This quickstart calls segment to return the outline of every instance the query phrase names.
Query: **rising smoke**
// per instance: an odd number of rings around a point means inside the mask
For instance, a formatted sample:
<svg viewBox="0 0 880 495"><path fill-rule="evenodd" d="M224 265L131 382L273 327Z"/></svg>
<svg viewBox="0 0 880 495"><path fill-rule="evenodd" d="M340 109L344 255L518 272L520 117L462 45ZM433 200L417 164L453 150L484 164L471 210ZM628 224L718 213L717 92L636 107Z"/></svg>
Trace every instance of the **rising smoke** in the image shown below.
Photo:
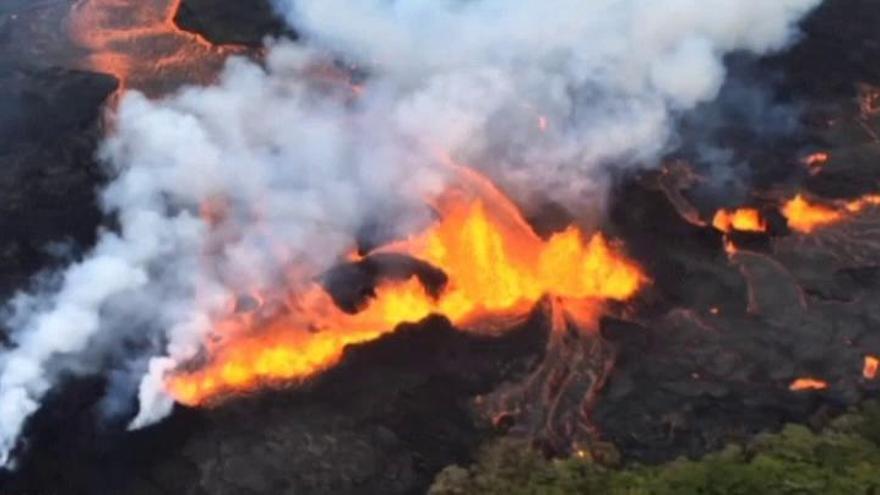
<svg viewBox="0 0 880 495"><path fill-rule="evenodd" d="M265 66L232 59L214 87L190 87L158 101L130 91L119 104L115 127L100 154L114 179L100 196L104 211L118 219L118 229L102 231L95 249L60 275L52 288L20 294L9 305L10 346L0 355L0 464L7 464L25 422L49 390L65 375L104 372L106 363L124 361L123 386L111 386L112 393L130 398L138 388L140 408L130 425L139 428L168 415L174 402L163 389L163 373L197 356L215 321L240 294L273 287L294 287L317 276L354 245L356 232L373 219L370 212L393 209L399 234L429 218L421 200L442 189L446 175L438 157L447 154L481 169L525 204L547 196L579 213L601 207L610 168L652 166L669 145L677 115L715 97L725 78L724 55L739 49L759 54L783 48L795 35L794 25L821 0L277 0L277 7L304 36L303 44L272 43ZM331 60L354 64L367 75L360 89L315 75L333 70Z"/></svg>

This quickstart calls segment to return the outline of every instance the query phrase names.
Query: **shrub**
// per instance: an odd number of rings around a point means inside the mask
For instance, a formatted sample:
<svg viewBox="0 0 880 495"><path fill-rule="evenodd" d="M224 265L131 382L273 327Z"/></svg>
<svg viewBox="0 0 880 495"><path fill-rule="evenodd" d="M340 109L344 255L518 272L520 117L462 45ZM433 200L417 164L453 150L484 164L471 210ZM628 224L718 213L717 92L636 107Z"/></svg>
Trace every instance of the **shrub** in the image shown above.
<svg viewBox="0 0 880 495"><path fill-rule="evenodd" d="M482 450L475 464L468 468L453 466L442 471L429 491L430 495L679 495L690 494L713 495L793 495L810 494L833 495L880 495L880 403L867 403L861 409L839 417L818 433L799 425L788 425L781 432L760 435L744 446L732 445L720 452L710 454L699 460L680 459L660 466L633 465L622 468L609 468L591 460L589 456L550 460L544 458L522 441L503 439L493 442Z"/></svg>

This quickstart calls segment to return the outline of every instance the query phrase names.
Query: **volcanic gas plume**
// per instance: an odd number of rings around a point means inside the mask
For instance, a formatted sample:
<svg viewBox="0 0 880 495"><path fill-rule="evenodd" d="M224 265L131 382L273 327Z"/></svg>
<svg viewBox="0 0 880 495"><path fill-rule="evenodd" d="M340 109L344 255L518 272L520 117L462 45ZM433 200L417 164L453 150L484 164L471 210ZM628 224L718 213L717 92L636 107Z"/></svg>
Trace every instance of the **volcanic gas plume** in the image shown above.
<svg viewBox="0 0 880 495"><path fill-rule="evenodd" d="M27 419L62 376L113 372L112 394L139 394L139 411L126 411L136 428L167 416L175 400L195 406L243 389L300 381L334 364L346 346L372 340L401 324L440 312L462 329L484 329L487 320L523 316L543 297L551 297L557 321L563 312L589 332L605 301L628 301L651 277L626 257L626 248L596 230L613 171L654 165L671 144L677 118L685 111L716 96L724 80L724 55L737 50L760 54L783 48L795 32L793 25L819 0L681 0L404 2L357 0L285 0L276 3L305 42L273 41L262 64L232 57L212 85L187 87L153 100L134 90L123 93L101 155L113 180L101 194L101 205L118 227L102 230L95 248L51 281L13 300L7 322L14 345L0 357L0 454L7 460ZM231 53L176 29L171 21L174 5L88 0L81 3L73 25L77 38L94 52L91 66L117 74L132 88L156 75L202 66ZM442 273L445 283L433 288L417 277L382 281L352 310L344 311L320 282L335 266L392 253ZM574 225L541 238L523 217L548 199L568 210ZM732 216L729 228L760 227L755 218ZM363 236L372 227L383 239L366 249Z"/></svg>

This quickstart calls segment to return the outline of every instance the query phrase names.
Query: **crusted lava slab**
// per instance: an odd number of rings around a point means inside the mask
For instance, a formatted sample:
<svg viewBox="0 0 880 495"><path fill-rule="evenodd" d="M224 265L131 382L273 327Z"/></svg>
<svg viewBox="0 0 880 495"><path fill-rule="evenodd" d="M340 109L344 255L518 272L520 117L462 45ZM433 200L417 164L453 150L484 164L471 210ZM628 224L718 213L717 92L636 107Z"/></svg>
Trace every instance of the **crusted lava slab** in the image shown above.
<svg viewBox="0 0 880 495"><path fill-rule="evenodd" d="M369 255L356 262L340 264L323 275L323 284L337 306L347 312L355 314L369 304L369 298L375 295L374 289L383 281L404 281L415 276L431 297L437 297L448 281L446 274L427 263L408 256L394 253L380 253Z"/></svg>
<svg viewBox="0 0 880 495"><path fill-rule="evenodd" d="M292 29L288 28L272 8L270 1L266 0L236 1L220 0L182 0L175 18L177 25L183 29L200 34L214 44L227 44L257 47L262 46L263 40L266 36L284 36L296 39L297 35Z"/></svg>

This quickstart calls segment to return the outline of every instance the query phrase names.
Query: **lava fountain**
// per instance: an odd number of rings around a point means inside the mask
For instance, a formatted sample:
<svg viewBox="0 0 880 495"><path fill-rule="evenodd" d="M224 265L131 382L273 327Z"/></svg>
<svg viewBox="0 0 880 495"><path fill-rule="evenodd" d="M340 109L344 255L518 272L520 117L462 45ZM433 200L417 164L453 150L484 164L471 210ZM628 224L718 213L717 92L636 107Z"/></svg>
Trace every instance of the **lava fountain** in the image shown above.
<svg viewBox="0 0 880 495"><path fill-rule="evenodd" d="M206 356L172 373L166 387L179 402L189 405L205 404L229 394L271 384L303 380L337 363L347 345L373 340L406 322L416 322L432 314L446 315L457 327L476 332L486 321L523 317L546 295L582 328L594 328L599 302L606 300L627 301L647 282L639 267L623 255L619 247L599 233L588 236L574 226L542 240L525 220L516 206L487 179L470 168L452 164L457 181L431 203L440 218L431 227L409 238L380 247L374 253L399 253L427 263L445 272L447 283L433 296L417 278L379 284L367 305L353 315L340 310L319 282L291 286L286 294L257 294L258 307L249 311L233 311L215 323L214 337L205 344Z"/></svg>

